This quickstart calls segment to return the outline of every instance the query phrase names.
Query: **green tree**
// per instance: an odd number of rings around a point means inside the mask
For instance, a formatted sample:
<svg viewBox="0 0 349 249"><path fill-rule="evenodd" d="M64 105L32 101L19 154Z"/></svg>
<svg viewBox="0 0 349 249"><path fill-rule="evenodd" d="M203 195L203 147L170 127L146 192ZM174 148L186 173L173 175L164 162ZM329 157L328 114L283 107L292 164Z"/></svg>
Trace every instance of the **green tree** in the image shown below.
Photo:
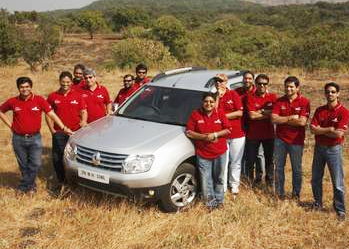
<svg viewBox="0 0 349 249"><path fill-rule="evenodd" d="M20 43L18 40L18 36L16 28L8 22L8 20L4 18L0 18L0 64L14 64L17 60L17 59L20 55Z"/></svg>
<svg viewBox="0 0 349 249"><path fill-rule="evenodd" d="M177 57L180 60L187 60L190 56L190 50L188 49L189 41L187 32L185 27L180 20L177 19L173 16L167 15L161 17L156 20L153 29L153 33L156 39L157 39L164 43L165 46L169 47L169 50L173 56Z"/></svg>
<svg viewBox="0 0 349 249"><path fill-rule="evenodd" d="M42 70L46 70L49 65L49 61L52 57L60 44L62 39L59 26L48 24L42 24L34 30L32 34L28 35L28 34L21 36L23 37L22 42L22 57L27 64L29 65L32 72L36 72L39 65L41 65Z"/></svg>
<svg viewBox="0 0 349 249"><path fill-rule="evenodd" d="M167 48L160 42L147 39L131 38L130 39L126 39L116 43L113 47L112 51L115 65L121 68L134 68L138 63L142 62L149 66L153 68L166 69L175 66L177 62L175 58L171 56L171 55Z"/></svg>
<svg viewBox="0 0 349 249"><path fill-rule="evenodd" d="M93 39L94 34L99 30L107 27L105 18L103 16L102 12L98 11L87 10L83 11L78 15L76 19L78 23L78 25L89 33L91 39Z"/></svg>

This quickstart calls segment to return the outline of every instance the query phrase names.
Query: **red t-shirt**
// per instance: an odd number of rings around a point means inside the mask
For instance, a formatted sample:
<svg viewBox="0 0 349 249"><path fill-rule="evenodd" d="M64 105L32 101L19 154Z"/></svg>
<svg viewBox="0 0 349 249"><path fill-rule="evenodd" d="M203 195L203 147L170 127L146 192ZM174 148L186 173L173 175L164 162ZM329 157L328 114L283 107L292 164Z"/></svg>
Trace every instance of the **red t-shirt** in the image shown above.
<svg viewBox="0 0 349 249"><path fill-rule="evenodd" d="M248 129L246 137L252 139L270 139L274 138L274 128L270 117L265 119L259 120L254 120L248 119ZM255 93L251 94L248 94L247 99L247 107L249 112L253 111L257 111L262 109L267 110L272 110L274 104L277 98L275 94L267 92L263 96L259 96Z"/></svg>
<svg viewBox="0 0 349 249"><path fill-rule="evenodd" d="M85 80L84 80L80 81L80 82L76 84L72 84L71 88L77 91L81 91L86 85L86 84Z"/></svg>
<svg viewBox="0 0 349 249"><path fill-rule="evenodd" d="M43 97L36 95L32 94L27 100L24 100L18 96L9 99L0 106L0 110L4 113L12 109L13 115L13 120L11 128L14 133L21 135L29 134L33 134L39 132L41 128L42 112L43 111L46 113L51 112L52 108L49 104Z"/></svg>
<svg viewBox="0 0 349 249"><path fill-rule="evenodd" d="M240 96L242 105L243 105L243 110L242 125L244 132L247 133L248 127L248 120L249 118L247 104L247 98L248 94L252 94L255 93L256 89L255 85L254 84L251 90L247 92L245 88L244 87L240 87L236 89L235 88L236 93Z"/></svg>
<svg viewBox="0 0 349 249"><path fill-rule="evenodd" d="M107 105L112 102L111 101L109 94L107 90L104 86L97 84L97 86L95 90L90 90L86 84L82 89L81 93L84 100L87 106L88 118L87 122L90 123L96 120L105 116L106 114L106 105Z"/></svg>
<svg viewBox="0 0 349 249"><path fill-rule="evenodd" d="M210 116L204 113L201 109L198 109L193 111L187 123L187 130L189 130L204 134L216 132L226 129L231 130L228 122L223 111L219 109L220 110L214 110ZM195 149L197 154L201 157L207 159L213 159L225 153L227 149L226 138L220 136L215 142L199 140L194 140Z"/></svg>
<svg viewBox="0 0 349 249"><path fill-rule="evenodd" d="M150 82L150 78L146 77L142 78L144 79L136 78L135 80L135 84L137 87L138 88L142 87L143 85L149 82Z"/></svg>
<svg viewBox="0 0 349 249"><path fill-rule="evenodd" d="M138 86L136 85L131 86L133 87L127 88L122 88L119 92L117 96L114 101L114 103L118 103L116 104L120 105L125 101L137 90L138 90Z"/></svg>
<svg viewBox="0 0 349 249"><path fill-rule="evenodd" d="M325 128L326 127L333 127L336 129L340 129L347 130L348 126L349 117L349 113L347 109L339 103L335 107L330 109L327 105L321 106L317 108L315 112L312 120L311 125L315 127L318 126ZM316 143L320 145L327 146L332 146L343 143L345 137L339 138L331 138L324 135L315 135Z"/></svg>
<svg viewBox="0 0 349 249"><path fill-rule="evenodd" d="M220 98L219 97L219 102L218 106L221 110L222 109L225 114L240 110L243 111L243 108L240 97L234 90L227 90L224 95ZM231 127L232 131L232 133L226 138L232 138L230 139L243 137L245 135L242 128L242 118L238 118L236 119L228 119L228 121Z"/></svg>
<svg viewBox="0 0 349 249"><path fill-rule="evenodd" d="M272 113L280 116L284 116L297 115L302 116L308 119L310 112L310 104L309 100L302 95L298 94L296 99L290 102L286 95L279 98L274 105ZM276 124L276 136L283 141L288 144L299 145L304 145L305 133L305 126L294 126L287 124Z"/></svg>
<svg viewBox="0 0 349 249"><path fill-rule="evenodd" d="M57 115L67 127L68 127L73 131L77 131L80 127L80 117L81 111L87 108L86 104L82 97L80 93L72 89L64 95L60 91L53 92L48 96L47 100L54 110ZM53 128L57 131L62 131L55 123Z"/></svg>

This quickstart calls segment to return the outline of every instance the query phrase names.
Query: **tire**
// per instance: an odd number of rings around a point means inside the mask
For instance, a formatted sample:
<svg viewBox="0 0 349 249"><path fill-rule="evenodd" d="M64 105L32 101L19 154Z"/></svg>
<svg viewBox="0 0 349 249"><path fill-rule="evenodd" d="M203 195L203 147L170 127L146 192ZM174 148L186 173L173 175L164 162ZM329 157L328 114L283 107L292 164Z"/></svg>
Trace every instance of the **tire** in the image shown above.
<svg viewBox="0 0 349 249"><path fill-rule="evenodd" d="M192 164L188 163L184 163L179 166L175 172L171 182L164 190L161 196L160 201L160 205L162 210L166 212L175 212L179 210L187 207L191 205L195 200L198 194L198 181L196 169Z"/></svg>

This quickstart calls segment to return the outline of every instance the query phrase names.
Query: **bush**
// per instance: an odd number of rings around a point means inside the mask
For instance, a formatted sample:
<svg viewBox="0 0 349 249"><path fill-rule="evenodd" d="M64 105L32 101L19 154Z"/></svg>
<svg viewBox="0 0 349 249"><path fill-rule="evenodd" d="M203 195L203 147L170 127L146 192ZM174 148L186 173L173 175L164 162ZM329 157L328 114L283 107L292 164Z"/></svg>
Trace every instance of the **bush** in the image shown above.
<svg viewBox="0 0 349 249"><path fill-rule="evenodd" d="M177 64L176 58L172 57L168 49L160 42L147 39L129 38L119 42L114 45L112 50L114 61L117 66L121 68L134 68L138 63L142 62L152 68L166 69L173 67Z"/></svg>

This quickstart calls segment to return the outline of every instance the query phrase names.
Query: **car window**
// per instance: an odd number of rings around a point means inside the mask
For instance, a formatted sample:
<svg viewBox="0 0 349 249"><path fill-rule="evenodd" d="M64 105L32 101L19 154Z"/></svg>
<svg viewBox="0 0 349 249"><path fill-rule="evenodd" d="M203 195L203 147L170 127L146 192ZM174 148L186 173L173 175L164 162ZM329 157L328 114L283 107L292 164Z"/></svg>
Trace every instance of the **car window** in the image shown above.
<svg viewBox="0 0 349 249"><path fill-rule="evenodd" d="M192 111L200 106L201 99L202 95L202 91L197 91L181 89L152 86L145 86L129 99L118 111L116 115L124 116L125 117L150 121L170 124L185 125Z"/></svg>

